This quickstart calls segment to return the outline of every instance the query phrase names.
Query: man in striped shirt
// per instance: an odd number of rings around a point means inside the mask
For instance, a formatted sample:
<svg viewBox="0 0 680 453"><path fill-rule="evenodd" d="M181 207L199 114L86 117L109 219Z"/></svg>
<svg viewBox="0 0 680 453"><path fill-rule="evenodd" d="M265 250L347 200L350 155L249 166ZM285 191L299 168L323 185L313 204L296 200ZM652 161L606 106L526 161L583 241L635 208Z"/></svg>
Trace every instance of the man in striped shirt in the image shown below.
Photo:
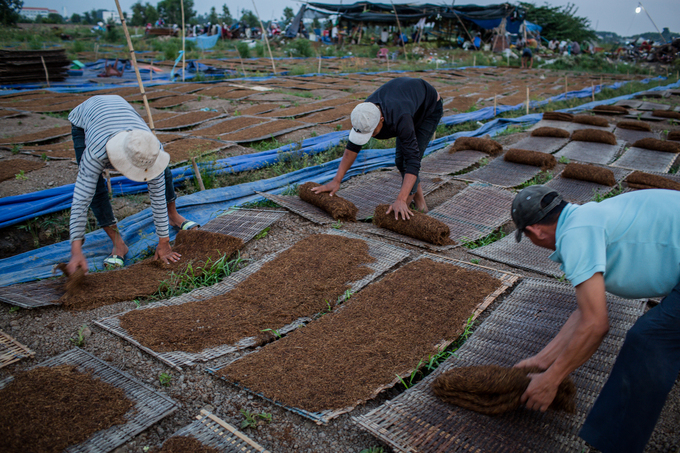
<svg viewBox="0 0 680 453"><path fill-rule="evenodd" d="M92 97L75 108L69 116L79 169L75 186L71 210L70 225L71 258L66 270L71 274L80 267L87 272L88 266L82 250L86 226L88 205L91 207L99 225L103 228L113 243L112 254L103 261L105 265L121 267L128 248L119 233L102 172L108 168L114 168L133 181L147 181L155 227L159 240L154 259L160 259L166 263L179 261L180 255L172 250L169 241L169 224L182 229L189 229L199 225L187 220L177 212L171 173L167 167L170 158L145 122L127 101L116 95L102 95Z"/></svg>

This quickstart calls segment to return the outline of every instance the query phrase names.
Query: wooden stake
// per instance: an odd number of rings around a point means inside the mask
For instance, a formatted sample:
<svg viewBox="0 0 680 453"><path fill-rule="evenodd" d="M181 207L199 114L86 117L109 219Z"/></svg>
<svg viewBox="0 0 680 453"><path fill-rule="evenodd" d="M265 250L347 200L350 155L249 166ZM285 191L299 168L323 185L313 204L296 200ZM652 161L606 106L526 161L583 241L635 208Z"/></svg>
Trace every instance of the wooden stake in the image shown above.
<svg viewBox="0 0 680 453"><path fill-rule="evenodd" d="M530 90L528 86L527 86L526 90L527 94L526 107L526 113L529 114L530 102Z"/></svg>
<svg viewBox="0 0 680 453"><path fill-rule="evenodd" d="M252 0L253 5L261 27L262 33L262 35L265 41L270 57L273 69L274 76L275 74L276 76L276 69L273 57L267 36L266 30L265 29L260 18L259 13L255 4L254 0Z"/></svg>
<svg viewBox="0 0 680 453"><path fill-rule="evenodd" d="M401 28L400 23L396 9L392 0L390 0L394 10L395 16L397 23L400 35L400 39L402 43L403 51L404 51L405 59L407 59L407 53L403 37L403 33Z"/></svg>
<svg viewBox="0 0 680 453"><path fill-rule="evenodd" d="M196 161L195 157L191 157L191 160L196 179L199 185L200 190L202 191L206 190L199 170Z"/></svg>
<svg viewBox="0 0 680 453"><path fill-rule="evenodd" d="M185 17L184 13L183 0L180 0L181 11L182 27L181 29L182 33L182 80L184 83L185 79L185 54L186 56L185 47L185 35L186 37L185 28Z"/></svg>
<svg viewBox="0 0 680 453"><path fill-rule="evenodd" d="M318 69L317 73L320 74L321 72L321 57L319 54L318 61Z"/></svg>
<svg viewBox="0 0 680 453"><path fill-rule="evenodd" d="M48 71L43 57L41 54L41 60L44 70L46 79L47 87L50 87L49 76Z"/></svg>
<svg viewBox="0 0 680 453"><path fill-rule="evenodd" d="M569 76L565 75L565 92L564 90L565 96L565 101L566 99L567 94L568 90L568 77Z"/></svg>
<svg viewBox="0 0 680 453"><path fill-rule="evenodd" d="M591 81L591 99L594 103L595 99L595 92L593 83Z"/></svg>
<svg viewBox="0 0 680 453"><path fill-rule="evenodd" d="M493 113L494 111L494 116L496 116L497 112L497 96L495 93L494 98L494 108Z"/></svg>
<svg viewBox="0 0 680 453"><path fill-rule="evenodd" d="M107 184L108 192L110 194L112 194L112 188L110 172L108 169L105 169L104 173Z"/></svg>
<svg viewBox="0 0 680 453"><path fill-rule="evenodd" d="M152 59L150 67L150 81L154 80L153 79L153 59Z"/></svg>
<svg viewBox="0 0 680 453"><path fill-rule="evenodd" d="M149 127L155 135L155 128L147 97L144 88L131 39L122 10L120 5L119 0L115 0L119 15L126 38L127 41L131 59L135 72L141 94L142 94L144 106L146 110L149 122Z"/></svg>
<svg viewBox="0 0 680 453"><path fill-rule="evenodd" d="M476 55L473 55L473 67L476 67Z"/></svg>
<svg viewBox="0 0 680 453"><path fill-rule="evenodd" d="M98 61L98 50L99 46L98 43L95 43L94 47L95 53L95 61Z"/></svg>
<svg viewBox="0 0 680 453"><path fill-rule="evenodd" d="M243 73L244 77L246 77L246 73L243 62L242 58L239 52L239 57Z"/></svg>

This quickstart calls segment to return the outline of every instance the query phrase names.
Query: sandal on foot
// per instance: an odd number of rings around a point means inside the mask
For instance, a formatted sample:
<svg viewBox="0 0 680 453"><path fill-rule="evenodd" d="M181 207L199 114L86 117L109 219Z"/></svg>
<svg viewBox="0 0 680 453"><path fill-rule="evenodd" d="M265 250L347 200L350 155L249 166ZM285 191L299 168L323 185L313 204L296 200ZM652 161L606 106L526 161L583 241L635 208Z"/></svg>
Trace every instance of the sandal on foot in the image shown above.
<svg viewBox="0 0 680 453"><path fill-rule="evenodd" d="M106 268L120 268L124 267L124 258L117 255L112 254L108 256L108 257L104 259L103 263Z"/></svg>
<svg viewBox="0 0 680 453"><path fill-rule="evenodd" d="M180 226L180 230L191 230L191 229L200 227L201 226L197 223L193 221L189 220L185 220Z"/></svg>

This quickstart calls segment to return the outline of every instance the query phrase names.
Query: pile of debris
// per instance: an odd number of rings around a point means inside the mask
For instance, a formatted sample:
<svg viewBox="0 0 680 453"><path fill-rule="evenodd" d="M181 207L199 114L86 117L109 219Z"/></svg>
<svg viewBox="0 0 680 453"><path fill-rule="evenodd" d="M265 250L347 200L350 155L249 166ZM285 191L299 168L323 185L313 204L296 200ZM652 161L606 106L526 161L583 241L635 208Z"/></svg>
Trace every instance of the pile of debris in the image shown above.
<svg viewBox="0 0 680 453"><path fill-rule="evenodd" d="M65 49L58 49L56 50L16 51L0 50L0 84L48 82L64 81L68 75L68 70L71 63L66 54Z"/></svg>

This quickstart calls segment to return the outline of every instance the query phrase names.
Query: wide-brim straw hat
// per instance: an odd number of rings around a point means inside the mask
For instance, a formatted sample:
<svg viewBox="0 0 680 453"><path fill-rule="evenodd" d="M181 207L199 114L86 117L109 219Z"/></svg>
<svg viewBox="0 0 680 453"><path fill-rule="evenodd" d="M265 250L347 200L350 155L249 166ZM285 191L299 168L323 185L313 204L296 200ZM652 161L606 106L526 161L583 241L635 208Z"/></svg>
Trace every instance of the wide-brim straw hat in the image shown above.
<svg viewBox="0 0 680 453"><path fill-rule="evenodd" d="M138 182L145 182L154 179L164 171L170 160L169 154L161 150L161 144L154 134L149 131L135 129L120 132L112 136L106 144L106 149L109 160L115 169L119 171L128 179Z"/></svg>

